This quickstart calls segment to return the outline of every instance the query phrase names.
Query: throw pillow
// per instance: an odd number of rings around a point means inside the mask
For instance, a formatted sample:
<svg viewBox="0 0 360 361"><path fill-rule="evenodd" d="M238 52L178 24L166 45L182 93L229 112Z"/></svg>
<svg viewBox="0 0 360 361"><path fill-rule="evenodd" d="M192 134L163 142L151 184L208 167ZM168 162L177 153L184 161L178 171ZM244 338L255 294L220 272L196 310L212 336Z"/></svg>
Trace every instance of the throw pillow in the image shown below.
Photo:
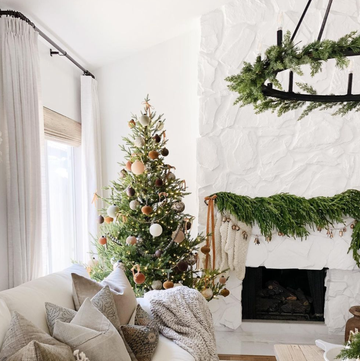
<svg viewBox="0 0 360 361"><path fill-rule="evenodd" d="M122 334L126 342L131 349L137 361L150 361L155 352L159 339L159 333L158 328L153 321L146 311L144 311L140 305L137 305L135 316L135 325L122 325L121 328Z"/></svg>
<svg viewBox="0 0 360 361"><path fill-rule="evenodd" d="M37 341L31 341L29 344L21 349L13 355L8 358L7 361L72 361L75 360L69 347L65 345L63 346L56 346L44 344Z"/></svg>
<svg viewBox="0 0 360 361"><path fill-rule="evenodd" d="M53 332L56 319L57 320L68 323L74 318L77 312L71 309L63 307L47 302L45 304L46 314L47 324L51 335L53 335Z"/></svg>
<svg viewBox="0 0 360 361"><path fill-rule="evenodd" d="M128 354L123 340L118 332L108 319L91 303L90 299L86 298L76 315L70 323L65 323L58 320L55 321L54 334L55 338L69 345L73 350L77 349L85 353L88 358L92 361L114 360L121 361L131 361L129 354Z"/></svg>
<svg viewBox="0 0 360 361"><path fill-rule="evenodd" d="M116 306L120 324L127 324L129 321L137 305L135 294L123 270L117 267L111 274L100 283L98 283L76 274L72 274L73 284L73 296L76 310L78 310L86 298L92 298L105 286L110 286Z"/></svg>
<svg viewBox="0 0 360 361"><path fill-rule="evenodd" d="M31 322L17 312L13 312L9 328L6 333L2 348L0 352L0 360L3 361L7 360L23 348L33 341L37 341L39 343L52 346L57 349L62 358L58 360L72 360L73 358L72 353L69 347L58 341L43 331L38 328ZM29 348L33 347L37 350L39 349L39 345L30 345ZM20 356L18 360L21 360Z"/></svg>

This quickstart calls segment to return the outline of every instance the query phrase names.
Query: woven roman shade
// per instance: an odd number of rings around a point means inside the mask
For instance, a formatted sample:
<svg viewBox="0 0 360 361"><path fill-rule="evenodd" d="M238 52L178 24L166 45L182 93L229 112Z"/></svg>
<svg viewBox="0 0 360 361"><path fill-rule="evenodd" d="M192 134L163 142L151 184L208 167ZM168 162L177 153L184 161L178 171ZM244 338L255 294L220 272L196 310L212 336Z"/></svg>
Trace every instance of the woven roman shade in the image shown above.
<svg viewBox="0 0 360 361"><path fill-rule="evenodd" d="M76 147L81 145L81 123L77 122L74 120L56 112L48 108L44 107L43 109L44 117L44 131L46 139L63 143Z"/></svg>

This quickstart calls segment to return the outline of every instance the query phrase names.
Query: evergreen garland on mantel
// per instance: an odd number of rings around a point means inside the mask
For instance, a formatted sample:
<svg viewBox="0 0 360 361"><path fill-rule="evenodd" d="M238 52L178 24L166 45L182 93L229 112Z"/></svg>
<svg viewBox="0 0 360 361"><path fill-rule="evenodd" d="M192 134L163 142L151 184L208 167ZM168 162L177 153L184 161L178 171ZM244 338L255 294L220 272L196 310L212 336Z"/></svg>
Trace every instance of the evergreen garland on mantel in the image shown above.
<svg viewBox="0 0 360 361"><path fill-rule="evenodd" d="M268 197L261 197L251 198L247 196L242 196L226 192L222 192L216 193L216 206L221 213L228 211L239 220L251 226L257 223L263 236L271 238L272 234L274 230L289 237L296 237L305 238L309 235L309 231L307 227L321 229L329 227L336 223L345 223L344 218L349 217L356 219L352 234L352 239L349 251L352 251L353 257L360 268L360 256L359 252L360 246L360 214L360 191L352 189L331 197L325 197L321 196L308 199L285 193L278 194Z"/></svg>

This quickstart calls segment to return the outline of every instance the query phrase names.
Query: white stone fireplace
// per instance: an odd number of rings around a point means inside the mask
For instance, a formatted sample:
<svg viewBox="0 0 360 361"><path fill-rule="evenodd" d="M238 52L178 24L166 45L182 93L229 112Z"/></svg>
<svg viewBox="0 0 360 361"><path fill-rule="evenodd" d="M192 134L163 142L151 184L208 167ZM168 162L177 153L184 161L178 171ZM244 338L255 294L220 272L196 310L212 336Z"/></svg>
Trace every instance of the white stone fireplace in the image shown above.
<svg viewBox="0 0 360 361"><path fill-rule="evenodd" d="M277 18L283 13L283 31L294 30L306 2L277 0L235 0L201 18L201 44L199 58L199 95L200 101L199 134L197 145L197 179L199 202L199 220L200 230L204 230L207 210L203 202L204 197L222 191L253 197L270 195L285 192L308 198L318 196L332 196L351 188L360 189L360 122L357 113L333 117L330 111L322 112L316 111L302 121L297 121L301 111L290 112L280 118L270 112L256 115L251 105L241 108L233 104L237 95L228 91L225 77L239 72L243 61L253 62L258 54L276 42ZM269 244L260 236L260 245L255 245L253 241L260 230L253 229L246 265L252 267L314 269L328 268L326 279L325 321L328 332L341 334L349 314L348 309L355 304L360 304L360 273L348 251L351 234L350 229L341 238L336 230L331 240L324 231L311 233L307 240L293 239L275 235ZM241 301L242 283L232 274L228 283L231 296L210 302L217 328L227 330L242 329L246 323L241 324ZM359 4L356 0L334 1L323 38L336 39L358 27ZM305 81L315 87L320 93L329 94L343 88L346 93L346 72L335 71L333 64L327 64L320 75L313 79L308 76L296 77L295 81ZM300 46L313 41L317 34L325 8L325 2L312 3L296 40L301 42ZM354 61L354 74L360 77L360 62ZM356 82L354 92L360 93L360 82Z"/></svg>

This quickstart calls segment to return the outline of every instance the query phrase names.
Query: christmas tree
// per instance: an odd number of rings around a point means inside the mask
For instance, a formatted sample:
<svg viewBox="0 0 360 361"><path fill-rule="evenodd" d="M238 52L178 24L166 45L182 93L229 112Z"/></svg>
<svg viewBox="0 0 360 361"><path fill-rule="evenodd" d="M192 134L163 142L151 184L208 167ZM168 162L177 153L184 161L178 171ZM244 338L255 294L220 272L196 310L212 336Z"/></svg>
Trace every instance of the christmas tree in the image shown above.
<svg viewBox="0 0 360 361"><path fill-rule="evenodd" d="M175 168L165 162L170 150L166 149L167 141L163 115L157 115L147 97L144 102L144 110L139 117L134 114L128 124L131 131L131 136L123 138L125 144L120 146L125 155L125 160L119 173L119 178L106 188L110 194L108 198L100 197L106 205L99 217L101 235L97 243L97 257L92 260L89 268L92 279L101 280L112 271L113 267L119 266L124 269L137 295L141 296L146 290L169 288L181 284L185 286L197 288L208 300L221 293L225 296L229 293L223 287L227 279L217 270L198 270L198 247L206 239L199 233L195 239L191 238L190 231L194 217L185 213L185 205L182 200L186 193L186 182L176 177L174 173ZM207 247L202 247L203 251L208 252Z"/></svg>

